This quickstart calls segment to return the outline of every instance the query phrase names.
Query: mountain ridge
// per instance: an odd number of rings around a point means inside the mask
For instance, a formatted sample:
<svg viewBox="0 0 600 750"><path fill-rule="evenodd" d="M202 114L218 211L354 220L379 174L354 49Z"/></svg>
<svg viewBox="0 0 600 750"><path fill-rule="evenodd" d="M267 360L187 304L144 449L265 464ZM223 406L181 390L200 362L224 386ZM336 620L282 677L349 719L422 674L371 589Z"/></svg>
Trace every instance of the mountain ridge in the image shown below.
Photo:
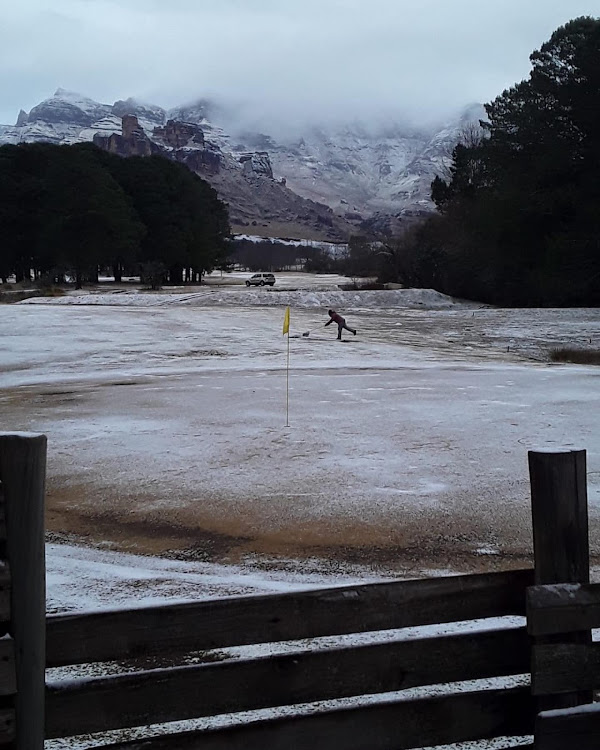
<svg viewBox="0 0 600 750"><path fill-rule="evenodd" d="M77 93L60 89L26 113L22 109L14 126L0 125L0 144L39 141L63 144L91 141L107 143L112 135L122 136L125 116L134 116L145 138L204 177L229 205L233 230L275 236L280 235L322 240L342 240L359 231L363 222L372 228L382 216L381 226L397 226L434 210L429 193L431 180L447 168L452 148L459 139L461 130L486 116L481 105L470 105L458 119L438 128L406 127L393 122L383 129L368 128L357 123L343 126L313 126L290 138L246 130L231 111L226 111L206 98L169 110L131 98L106 105ZM185 131L186 125L197 129Z"/></svg>

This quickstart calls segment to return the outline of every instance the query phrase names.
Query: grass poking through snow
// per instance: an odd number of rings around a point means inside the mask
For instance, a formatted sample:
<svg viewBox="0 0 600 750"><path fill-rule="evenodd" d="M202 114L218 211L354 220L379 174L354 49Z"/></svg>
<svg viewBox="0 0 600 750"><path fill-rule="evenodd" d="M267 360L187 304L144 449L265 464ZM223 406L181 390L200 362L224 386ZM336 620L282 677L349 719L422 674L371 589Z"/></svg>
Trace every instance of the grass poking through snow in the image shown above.
<svg viewBox="0 0 600 750"><path fill-rule="evenodd" d="M583 364L600 365L600 349L585 349L563 348L550 350L550 357L553 362L563 362L579 364Z"/></svg>

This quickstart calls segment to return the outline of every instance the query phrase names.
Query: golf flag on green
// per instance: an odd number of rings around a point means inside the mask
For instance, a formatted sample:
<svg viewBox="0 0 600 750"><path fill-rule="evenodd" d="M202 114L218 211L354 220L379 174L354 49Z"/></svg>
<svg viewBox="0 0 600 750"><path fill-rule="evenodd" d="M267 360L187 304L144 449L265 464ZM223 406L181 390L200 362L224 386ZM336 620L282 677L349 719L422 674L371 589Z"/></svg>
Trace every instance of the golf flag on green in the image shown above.
<svg viewBox="0 0 600 750"><path fill-rule="evenodd" d="M290 316L290 307L288 306L285 311L283 326L283 335L288 334L289 336Z"/></svg>
<svg viewBox="0 0 600 750"><path fill-rule="evenodd" d="M285 311L283 326L283 335L287 335L287 356L286 379L286 427L289 427L289 374L290 352L290 338L289 334L290 320L290 307L288 306Z"/></svg>

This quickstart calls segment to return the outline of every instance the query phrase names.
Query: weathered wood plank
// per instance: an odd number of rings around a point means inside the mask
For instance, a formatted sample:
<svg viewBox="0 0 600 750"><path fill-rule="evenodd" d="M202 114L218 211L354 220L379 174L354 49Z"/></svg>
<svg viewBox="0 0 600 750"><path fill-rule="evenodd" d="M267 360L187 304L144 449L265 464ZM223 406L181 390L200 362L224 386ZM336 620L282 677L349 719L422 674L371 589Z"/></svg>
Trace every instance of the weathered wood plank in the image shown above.
<svg viewBox="0 0 600 750"><path fill-rule="evenodd" d="M535 581L536 585L560 583L589 583L589 546L586 475L586 451L581 450L555 453L528 451L531 492L535 565Z"/></svg>
<svg viewBox="0 0 600 750"><path fill-rule="evenodd" d="M0 478L0 559L5 559L6 543L6 519L4 495L2 483Z"/></svg>
<svg viewBox="0 0 600 750"><path fill-rule="evenodd" d="M530 475L536 584L580 583L589 585L589 546L586 473L586 451L581 450L555 453L530 451L528 455ZM588 692L543 696L538 703L539 710L565 707L591 702L593 696ZM558 636L541 636L537 642L554 643L558 637L563 642L569 640L573 643L582 644L591 643L591 631Z"/></svg>
<svg viewBox="0 0 600 750"><path fill-rule="evenodd" d="M515 736L533 734L534 704L527 687L505 690L490 690L411 700L395 701L326 711L300 716L263 720L237 726L200 732L186 732L159 738L118 743L108 746L105 750L266 750L398 750L503 736Z"/></svg>
<svg viewBox="0 0 600 750"><path fill-rule="evenodd" d="M7 534L7 553L11 574L11 603L10 632L15 642L15 652L17 691L15 699L16 750L42 750L44 742L45 667L45 546L44 535L45 503L46 436L23 433L17 434L0 433L0 477L3 487Z"/></svg>
<svg viewBox="0 0 600 750"><path fill-rule="evenodd" d="M0 709L0 747L5 746L13 748L12 742L14 742L15 736L15 710L11 708Z"/></svg>
<svg viewBox="0 0 600 750"><path fill-rule="evenodd" d="M1 623L9 622L10 616L10 574L8 566L7 557L6 522L5 508L4 489L0 474L0 634L3 634Z"/></svg>
<svg viewBox="0 0 600 750"><path fill-rule="evenodd" d="M504 675L526 673L529 665L529 645L525 627L502 630L410 640L356 647L294 653L254 659L154 670L148 672L49 684L47 691L47 714L46 737L51 738L191 718L397 690L423 685Z"/></svg>
<svg viewBox="0 0 600 750"><path fill-rule="evenodd" d="M513 614L525 614L525 589L533 583L533 570L517 570L508 572L351 586L277 595L251 596L110 612L51 616L47 618L47 666L55 666L134 657L154 654L203 650L232 646L379 630Z"/></svg>
<svg viewBox="0 0 600 750"><path fill-rule="evenodd" d="M551 644L535 645L532 650L532 691L534 695L562 694L577 691L589 691L600 687L600 644L596 643L588 644Z"/></svg>
<svg viewBox="0 0 600 750"><path fill-rule="evenodd" d="M600 627L600 584L555 584L547 586L532 586L527 591L527 620L528 632L535 636L582 631Z"/></svg>
<svg viewBox="0 0 600 750"><path fill-rule="evenodd" d="M536 750L597 750L600 746L600 704L588 704L576 708L557 710L539 713L535 726Z"/></svg>
<svg viewBox="0 0 600 750"><path fill-rule="evenodd" d="M0 696L14 695L16 691L16 678L15 659L14 640L8 636L0 638Z"/></svg>
<svg viewBox="0 0 600 750"><path fill-rule="evenodd" d="M11 605L10 601L11 593L11 581L10 568L7 562L3 561L0 561L0 629L2 627L1 623L8 623L10 620Z"/></svg>

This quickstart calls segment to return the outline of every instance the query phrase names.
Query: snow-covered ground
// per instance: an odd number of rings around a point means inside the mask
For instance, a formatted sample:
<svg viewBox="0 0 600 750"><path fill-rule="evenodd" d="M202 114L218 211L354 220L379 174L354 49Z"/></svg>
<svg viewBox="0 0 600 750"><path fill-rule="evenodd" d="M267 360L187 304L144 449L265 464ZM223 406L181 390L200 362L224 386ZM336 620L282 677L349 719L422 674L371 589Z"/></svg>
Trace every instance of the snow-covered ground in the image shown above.
<svg viewBox="0 0 600 750"><path fill-rule="evenodd" d="M600 442L597 420L600 395L598 367L548 364L548 351L555 346L599 346L600 316L596 310L502 310L460 303L431 291L340 292L333 278L278 274L279 291L229 287L153 293L89 293L4 306L0 309L0 393L4 430L40 431L48 435L48 529L49 608L53 610L119 605L128 602L267 591L369 578L503 568L527 563L531 547L526 450L581 447L587 449L592 550L599 554ZM330 305L340 310L359 334L339 344L334 327L323 328ZM289 423L286 427L286 340L281 331L285 304L291 304Z"/></svg>
<svg viewBox="0 0 600 750"><path fill-rule="evenodd" d="M120 607L176 600L279 591L370 580L506 568L528 564L531 545L526 450L581 447L587 450L592 550L600 555L600 440L597 425L600 371L595 367L549 364L549 350L561 346L599 347L600 316L597 310L501 310L457 302L432 291L340 292L340 278L279 274L275 290L245 289L245 274L215 275L200 288L148 293L114 285L55 299L37 299L0 308L0 396L4 430L36 431L48 434L48 607L51 612ZM322 328L333 305L359 333L338 344L334 327ZM284 708L181 724L181 728L232 723L291 710ZM291 305L289 420L286 410L287 339L282 336L283 311ZM47 742L53 750L93 748L99 741L91 738ZM356 643L399 637L398 631L354 636ZM319 647L309 642L266 646L267 651ZM468 745L492 750L515 742L490 741ZM445 691L444 685L419 689L419 695ZM481 628L500 624L490 620L466 626ZM422 629L402 632L402 638L425 634ZM522 684L524 677L503 679L502 684ZM448 624L438 632L452 632L465 626ZM234 659L249 650L229 649ZM115 740L141 732L114 733Z"/></svg>

